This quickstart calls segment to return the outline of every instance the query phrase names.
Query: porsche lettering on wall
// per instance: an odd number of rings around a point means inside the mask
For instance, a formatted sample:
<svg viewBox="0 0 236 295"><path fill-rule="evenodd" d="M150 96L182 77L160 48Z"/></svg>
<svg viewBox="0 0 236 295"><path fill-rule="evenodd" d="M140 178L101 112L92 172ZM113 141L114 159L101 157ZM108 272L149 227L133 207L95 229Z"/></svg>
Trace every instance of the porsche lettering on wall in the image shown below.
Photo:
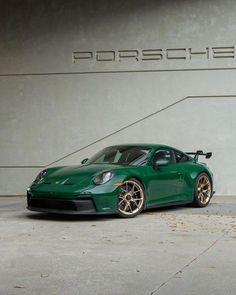
<svg viewBox="0 0 236 295"><path fill-rule="evenodd" d="M94 51L90 50L86 51L74 51L72 54L72 59L73 63L84 63L85 61L90 62L118 62L130 60L141 62L150 61L176 60L192 60L197 58L197 57L205 60L235 58L235 51L234 46L222 47L216 46L218 47L206 47L201 50L197 50L193 48L178 48L156 49L155 48L149 49L134 49L104 50Z"/></svg>

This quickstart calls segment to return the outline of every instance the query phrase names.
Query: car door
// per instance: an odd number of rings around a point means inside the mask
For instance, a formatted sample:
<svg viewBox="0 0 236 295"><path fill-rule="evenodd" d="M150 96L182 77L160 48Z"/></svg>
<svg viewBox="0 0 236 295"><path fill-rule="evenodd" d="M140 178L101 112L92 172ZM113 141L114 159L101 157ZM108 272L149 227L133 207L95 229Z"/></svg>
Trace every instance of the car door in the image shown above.
<svg viewBox="0 0 236 295"><path fill-rule="evenodd" d="M148 206L165 203L178 201L183 191L183 174L182 167L176 163L175 153L173 149L167 148L163 148L156 150L152 159L149 168L149 174L148 193L149 197L147 203Z"/></svg>
<svg viewBox="0 0 236 295"><path fill-rule="evenodd" d="M180 195L180 199L183 200L192 200L193 194L193 189L194 189L191 181L189 181L190 174L192 171L192 162L188 156L182 152L177 150L174 150L176 162L176 163L179 167L177 169L182 171L182 178L183 182L182 187L182 191Z"/></svg>

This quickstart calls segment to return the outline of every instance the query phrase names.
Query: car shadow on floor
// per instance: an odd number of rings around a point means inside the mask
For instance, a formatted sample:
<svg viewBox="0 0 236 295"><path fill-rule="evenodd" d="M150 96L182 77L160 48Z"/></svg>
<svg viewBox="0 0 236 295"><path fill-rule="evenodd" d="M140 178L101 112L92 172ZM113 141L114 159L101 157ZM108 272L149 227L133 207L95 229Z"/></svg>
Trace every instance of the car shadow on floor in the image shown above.
<svg viewBox="0 0 236 295"><path fill-rule="evenodd" d="M35 220L42 220L63 221L102 221L114 219L125 219L116 214L112 214L82 215L74 215L64 214L52 213L34 212L30 212L27 214L23 216L25 216L30 219ZM182 210L186 210L187 206L182 206L177 205L173 206L169 206L156 208L149 209L145 209L141 214L133 218L136 218L140 216L150 215L150 214L154 215L158 215L160 213L168 213L172 212L175 213L178 211Z"/></svg>
<svg viewBox="0 0 236 295"><path fill-rule="evenodd" d="M30 213L30 212L26 214L23 215L26 217L33 220L38 220L59 221L70 221L74 222L79 221L94 221L98 222L103 221L114 219L124 219L115 214L97 215L70 215L64 214L44 213L34 212ZM166 206L168 207L163 207L148 209L144 210L140 215L136 217L148 215L157 215L161 213L183 214L183 210L185 214L189 207L185 206ZM191 214L193 213L188 213Z"/></svg>
<svg viewBox="0 0 236 295"><path fill-rule="evenodd" d="M120 218L114 214L100 215L70 215L62 214L44 213L29 213L23 216L33 220L41 220L56 221L60 222L61 221L70 221L74 222L79 221L104 221L110 219L115 219Z"/></svg>
<svg viewBox="0 0 236 295"><path fill-rule="evenodd" d="M207 207L203 208L195 208L190 205L181 205L183 206L178 205L162 207L149 209L144 210L138 217L140 216L144 217L150 215L167 214L183 215L181 214L190 215L213 215L236 216L236 205L232 204L210 203ZM59 221L57 222L64 221L70 221L74 222L79 221L83 222L84 221L93 221L100 222L109 220L122 219L122 218L115 214L99 215L73 215L59 214L45 213L33 212L31 213L29 212L20 217L22 218L28 218L34 220L38 220Z"/></svg>

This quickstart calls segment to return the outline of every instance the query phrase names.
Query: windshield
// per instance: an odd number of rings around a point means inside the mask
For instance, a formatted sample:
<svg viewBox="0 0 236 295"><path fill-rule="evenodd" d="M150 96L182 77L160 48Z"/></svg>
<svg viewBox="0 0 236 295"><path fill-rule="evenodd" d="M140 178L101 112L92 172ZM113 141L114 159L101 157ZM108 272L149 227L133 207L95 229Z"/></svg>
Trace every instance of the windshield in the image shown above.
<svg viewBox="0 0 236 295"><path fill-rule="evenodd" d="M88 160L87 164L106 164L104 163L123 165L129 165L140 166L146 164L148 156L150 153L151 149L149 148L138 146L113 146L104 149L96 154Z"/></svg>

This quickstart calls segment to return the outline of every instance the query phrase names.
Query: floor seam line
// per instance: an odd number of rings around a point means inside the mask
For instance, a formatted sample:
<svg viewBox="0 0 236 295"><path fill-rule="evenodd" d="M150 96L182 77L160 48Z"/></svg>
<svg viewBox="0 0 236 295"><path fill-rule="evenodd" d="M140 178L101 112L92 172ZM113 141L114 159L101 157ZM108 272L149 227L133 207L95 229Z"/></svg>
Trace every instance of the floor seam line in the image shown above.
<svg viewBox="0 0 236 295"><path fill-rule="evenodd" d="M159 287L150 292L150 295L158 294L156 293L164 286L168 283L179 274L181 273L193 263L196 261L203 255L207 252L219 241L223 238L225 237L225 235L229 233L230 229L226 231L223 234L210 244L210 246L209 246L192 259L191 261L184 265L184 266L165 281L161 284L160 283Z"/></svg>

